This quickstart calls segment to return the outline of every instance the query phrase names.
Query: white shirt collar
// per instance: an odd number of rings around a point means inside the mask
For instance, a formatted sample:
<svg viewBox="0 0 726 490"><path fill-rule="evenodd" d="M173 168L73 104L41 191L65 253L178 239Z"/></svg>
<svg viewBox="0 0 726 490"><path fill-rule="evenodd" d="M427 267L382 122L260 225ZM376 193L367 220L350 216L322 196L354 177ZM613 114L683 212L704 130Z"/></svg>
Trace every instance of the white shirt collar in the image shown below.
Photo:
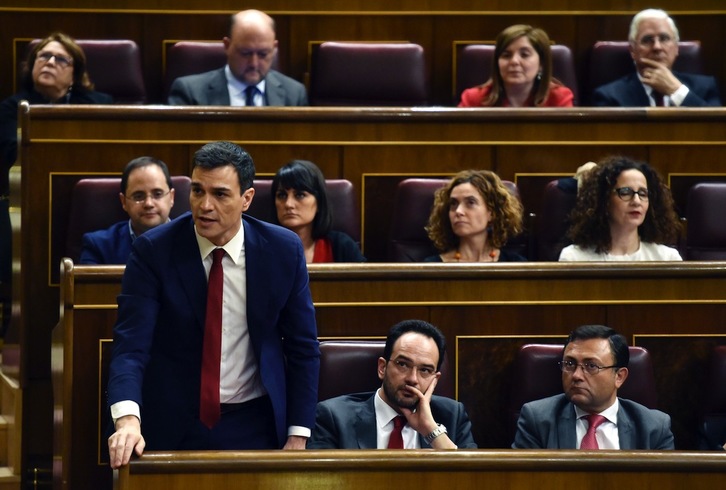
<svg viewBox="0 0 726 490"><path fill-rule="evenodd" d="M241 81L234 76L231 71L229 65L225 65L225 76L227 80L228 87L234 89L234 96L241 97L244 101L244 90L250 85ZM264 96L266 83L265 79L262 79L259 83L255 85L261 94Z"/></svg>
<svg viewBox="0 0 726 490"><path fill-rule="evenodd" d="M244 246L244 222L241 220L240 228L233 238L221 247L218 247L206 238L198 234L195 226L195 233L202 259L203 261L215 248L223 248L228 256L237 264L240 259L241 252Z"/></svg>
<svg viewBox="0 0 726 490"><path fill-rule="evenodd" d="M619 401L616 396L615 402L609 407L603 411L598 414L603 416L610 422L617 425L617 413L619 409ZM579 419L590 414L581 409L573 404L576 414L576 418Z"/></svg>
<svg viewBox="0 0 726 490"><path fill-rule="evenodd" d="M391 423L391 422L395 417L400 415L381 398L380 392L381 388L379 388L376 392L374 399L374 403L377 425L378 423L379 428L382 428Z"/></svg>

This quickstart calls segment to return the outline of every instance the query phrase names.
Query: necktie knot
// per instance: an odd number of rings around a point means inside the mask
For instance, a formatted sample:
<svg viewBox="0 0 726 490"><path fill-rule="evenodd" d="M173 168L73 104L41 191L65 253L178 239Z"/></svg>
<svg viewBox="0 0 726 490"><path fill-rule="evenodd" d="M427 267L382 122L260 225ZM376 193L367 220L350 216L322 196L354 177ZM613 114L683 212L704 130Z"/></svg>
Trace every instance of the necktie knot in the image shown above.
<svg viewBox="0 0 726 490"><path fill-rule="evenodd" d="M215 248L212 253L213 255L213 266L216 264L221 264L225 252L223 248Z"/></svg>
<svg viewBox="0 0 726 490"><path fill-rule="evenodd" d="M588 428L586 433L581 442L580 449L600 449L596 438L596 431L599 426L608 419L602 415L596 414L592 414L584 417L588 422Z"/></svg>

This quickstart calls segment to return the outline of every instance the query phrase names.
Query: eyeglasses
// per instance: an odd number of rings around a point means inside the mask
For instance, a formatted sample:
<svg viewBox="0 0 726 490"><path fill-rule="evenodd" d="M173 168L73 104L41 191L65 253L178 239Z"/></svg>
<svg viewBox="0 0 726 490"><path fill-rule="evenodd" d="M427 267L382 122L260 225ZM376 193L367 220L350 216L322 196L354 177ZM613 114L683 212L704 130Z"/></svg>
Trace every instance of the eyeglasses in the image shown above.
<svg viewBox="0 0 726 490"><path fill-rule="evenodd" d="M241 51L237 51L239 55L244 58L251 59L255 55L261 60L265 60L274 52L271 50L245 50Z"/></svg>
<svg viewBox="0 0 726 490"><path fill-rule="evenodd" d="M674 39L668 34L663 33L656 35L646 35L641 38L638 43L643 46L650 47L654 45L656 40L657 39L661 45L666 45L671 43Z"/></svg>
<svg viewBox="0 0 726 490"><path fill-rule="evenodd" d="M408 375L410 373L415 369L419 375L423 379L427 379L435 374L435 369L428 366L415 366L410 362L406 360L400 359L393 359L388 361L394 364L398 371L402 374Z"/></svg>
<svg viewBox="0 0 726 490"><path fill-rule="evenodd" d="M37 55L36 61L39 60L43 61L45 63L49 62L53 58L55 58L55 63L62 67L67 67L73 64L73 59L60 55L49 52L42 52Z"/></svg>
<svg viewBox="0 0 726 490"><path fill-rule="evenodd" d="M137 204L141 204L146 202L149 197L154 201L158 201L168 195L172 191L155 190L147 194L143 192L135 192L130 196L125 196L125 198L131 200Z"/></svg>
<svg viewBox="0 0 726 490"><path fill-rule="evenodd" d="M635 190L629 187L623 187L614 189L614 193L617 194L620 199L627 202L633 200L634 196L637 194L642 201L647 201L649 197L649 192L647 189L643 189Z"/></svg>
<svg viewBox="0 0 726 490"><path fill-rule="evenodd" d="M570 360L560 361L559 360L558 364L560 368L563 372L574 373L577 369L579 367L583 368L583 372L589 375L597 375L601 370L613 368L620 369L620 367L616 365L608 366L600 366L592 362L586 362L581 364Z"/></svg>

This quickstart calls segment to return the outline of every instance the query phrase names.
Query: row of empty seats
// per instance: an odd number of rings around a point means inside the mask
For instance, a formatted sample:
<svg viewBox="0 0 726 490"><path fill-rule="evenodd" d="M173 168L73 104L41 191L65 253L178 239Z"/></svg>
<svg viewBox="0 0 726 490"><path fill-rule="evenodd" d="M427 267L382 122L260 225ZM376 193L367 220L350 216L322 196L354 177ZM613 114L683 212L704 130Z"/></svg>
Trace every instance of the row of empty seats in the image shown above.
<svg viewBox="0 0 726 490"><path fill-rule="evenodd" d="M377 359L382 356L384 341L322 341L320 347L321 352L320 383L318 393L319 400L350 393L371 391L381 386L375 370ZM562 393L561 372L556 362L562 359L563 345L545 344L528 344L521 347L516 356L508 403L502 405L507 407L510 424L509 429L513 437L522 405L528 402ZM701 440L702 449L714 449L726 443L726 346L718 346L713 351L709 376L712 389L706 395L704 404L700 412L702 433ZM629 376L619 392L619 396L635 401L650 408L658 408L656 381L651 357L648 351L641 347L630 346ZM436 392L441 395L451 397L455 395L455 382L453 373L445 358L441 370L442 374Z"/></svg>
<svg viewBox="0 0 726 490"><path fill-rule="evenodd" d="M435 191L447 183L449 179L412 178L401 181L396 191L389 238L388 259L393 262L418 262L430 255L437 253L424 230L432 207ZM705 182L694 185L689 192L686 217L687 231L684 243L678 245L684 260L726 260L726 226L719 212L726 207L726 183ZM117 200L121 180L117 178L81 179L74 187L66 235L66 255L76 260L80 255L83 233L106 228L117 222L128 218ZM556 261L565 242L568 215L575 203L576 194L564 191L554 179L545 187L540 214L530 221L531 229L511 240L506 246L531 260ZM355 191L351 182L343 179L327 179L326 183L331 207L334 216L333 229L347 233L357 242L361 242L361 219ZM256 193L247 214L266 221L273 221L271 186L272 180L259 179L254 182ZM175 175L172 179L175 190L175 204L171 213L172 218L189 210L190 178ZM508 181L503 182L519 198L516 185Z"/></svg>
<svg viewBox="0 0 726 490"><path fill-rule="evenodd" d="M425 54L421 45L405 42L324 42L311 44L309 67L309 100L312 105L323 106L426 106L430 100ZM87 55L89 73L98 90L111 94L118 103L143 104L148 102L139 48L133 40L76 40ZM578 80L573 55L569 47L556 44L552 46L554 76L573 90L576 104L586 105L593 90L632 71L633 65L626 42L603 41L595 44L589 54L587 89ZM226 65L226 56L222 42L180 41L171 46L166 54L163 94L165 100L172 82L178 77L212 70ZM480 84L489 79L494 48L493 44L455 43L452 72L452 105L457 103L463 90ZM679 54L674 69L684 72L703 73L699 41L684 41L679 43ZM38 39L29 44L29 50Z"/></svg>

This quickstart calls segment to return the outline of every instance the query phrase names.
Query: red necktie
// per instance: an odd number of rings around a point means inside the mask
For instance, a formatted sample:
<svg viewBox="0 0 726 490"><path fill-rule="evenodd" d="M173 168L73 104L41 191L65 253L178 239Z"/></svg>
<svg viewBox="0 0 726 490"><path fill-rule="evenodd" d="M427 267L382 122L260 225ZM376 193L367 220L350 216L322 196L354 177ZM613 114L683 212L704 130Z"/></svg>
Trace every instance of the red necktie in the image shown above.
<svg viewBox="0 0 726 490"><path fill-rule="evenodd" d="M218 248L213 251L213 261L208 280L208 291L202 357L200 397L200 420L210 429L217 423L220 417L220 376L221 354L221 337L223 290L223 276L222 259L224 255L224 249Z"/></svg>
<svg viewBox="0 0 726 490"><path fill-rule="evenodd" d="M388 445L388 449L402 449L405 447L403 445L402 430L406 422L405 417L401 416L397 416L393 419L394 427L390 437Z"/></svg>
<svg viewBox="0 0 726 490"><path fill-rule="evenodd" d="M652 94L651 94L655 102L655 106L661 107L665 106L664 101L664 95L661 93L653 89Z"/></svg>
<svg viewBox="0 0 726 490"><path fill-rule="evenodd" d="M581 442L580 449L587 450L600 449L596 438L596 430L599 425L606 421L605 417L601 415L588 415L584 417L588 420L589 425L586 433Z"/></svg>

